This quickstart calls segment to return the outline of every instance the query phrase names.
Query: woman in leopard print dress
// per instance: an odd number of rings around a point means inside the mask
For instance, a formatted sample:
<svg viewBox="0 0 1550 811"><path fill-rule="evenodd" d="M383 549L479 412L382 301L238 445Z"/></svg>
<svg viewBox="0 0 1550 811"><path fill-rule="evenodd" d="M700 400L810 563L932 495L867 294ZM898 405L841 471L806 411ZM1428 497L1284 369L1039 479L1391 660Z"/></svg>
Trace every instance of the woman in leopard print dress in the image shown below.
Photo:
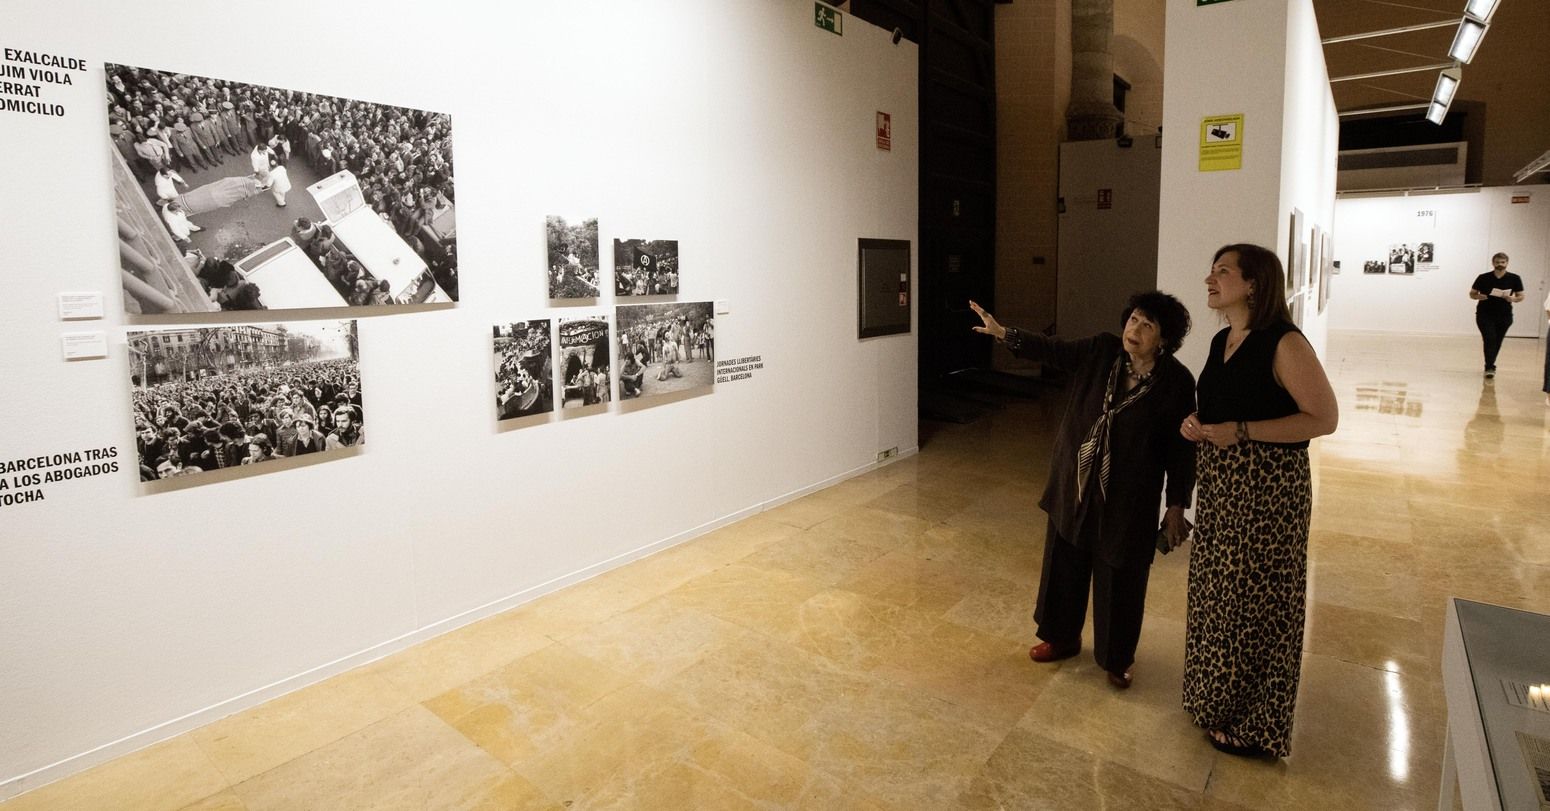
<svg viewBox="0 0 1550 811"><path fill-rule="evenodd" d="M1311 503L1308 440L1335 431L1339 411L1331 386L1310 344L1292 322L1286 305L1283 268L1275 253L1256 245L1236 244L1218 250L1206 281L1209 306L1224 315L1230 325L1215 336L1197 387L1199 410L1181 424L1181 435L1198 444L1197 525L1189 572L1183 703L1217 749L1235 755L1288 755L1301 660L1306 593L1306 557Z"/></svg>

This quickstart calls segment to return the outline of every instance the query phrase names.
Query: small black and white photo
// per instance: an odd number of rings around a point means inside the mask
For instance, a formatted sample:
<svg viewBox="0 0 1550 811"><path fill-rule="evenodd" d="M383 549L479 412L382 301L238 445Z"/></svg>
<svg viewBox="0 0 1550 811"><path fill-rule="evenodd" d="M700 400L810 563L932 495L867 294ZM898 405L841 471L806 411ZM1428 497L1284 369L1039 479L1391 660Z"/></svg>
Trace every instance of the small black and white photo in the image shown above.
<svg viewBox="0 0 1550 811"><path fill-rule="evenodd" d="M365 429L355 320L146 330L128 332L132 415L142 483L365 445Z"/></svg>
<svg viewBox="0 0 1550 811"><path fill-rule="evenodd" d="M679 252L677 240L615 239L614 244L614 283L616 295L622 297L676 295L679 290Z"/></svg>
<svg viewBox="0 0 1550 811"><path fill-rule="evenodd" d="M551 215L546 217L547 262L548 295L550 299L595 299L601 295L598 224L597 218L568 217Z"/></svg>
<svg viewBox="0 0 1550 811"><path fill-rule="evenodd" d="M218 78L108 63L105 67L112 172L126 313L146 314L434 304L459 300L451 118L446 114Z"/></svg>
<svg viewBox="0 0 1550 811"><path fill-rule="evenodd" d="M1390 244L1387 270L1389 274L1406 275L1411 275L1415 274L1416 258L1416 250L1408 243Z"/></svg>
<svg viewBox="0 0 1550 811"><path fill-rule="evenodd" d="M611 399L610 360L609 356L610 332L607 315L583 318L559 320L558 329L559 363L557 370L557 385L561 389L561 409L571 409L608 403Z"/></svg>
<svg viewBox="0 0 1550 811"><path fill-rule="evenodd" d="M496 367L495 380L498 420L505 420L553 412L553 367L550 319L538 319L497 325L492 332Z"/></svg>
<svg viewBox="0 0 1550 811"><path fill-rule="evenodd" d="M715 374L715 334L713 302L667 303L617 306L620 400L646 397L713 387Z"/></svg>
<svg viewBox="0 0 1550 811"><path fill-rule="evenodd" d="M1365 260L1363 267L1363 274L1384 274L1388 272L1388 266L1386 262L1382 260Z"/></svg>

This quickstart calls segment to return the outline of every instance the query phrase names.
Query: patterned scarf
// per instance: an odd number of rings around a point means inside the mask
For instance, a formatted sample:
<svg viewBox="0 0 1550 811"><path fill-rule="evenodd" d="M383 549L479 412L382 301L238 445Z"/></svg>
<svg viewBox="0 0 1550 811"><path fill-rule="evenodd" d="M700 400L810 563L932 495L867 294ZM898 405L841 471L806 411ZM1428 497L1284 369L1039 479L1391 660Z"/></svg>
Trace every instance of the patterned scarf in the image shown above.
<svg viewBox="0 0 1550 811"><path fill-rule="evenodd" d="M1103 410L1087 434L1078 451L1077 458L1077 481L1076 504L1081 505L1087 481L1095 459L1099 461L1099 482L1101 494L1105 497L1111 462L1110 447L1110 427L1115 416L1146 393L1156 378L1155 372L1139 383L1124 396L1117 405L1113 404L1121 369L1125 366L1125 357L1122 351L1116 358L1109 374L1104 396Z"/></svg>

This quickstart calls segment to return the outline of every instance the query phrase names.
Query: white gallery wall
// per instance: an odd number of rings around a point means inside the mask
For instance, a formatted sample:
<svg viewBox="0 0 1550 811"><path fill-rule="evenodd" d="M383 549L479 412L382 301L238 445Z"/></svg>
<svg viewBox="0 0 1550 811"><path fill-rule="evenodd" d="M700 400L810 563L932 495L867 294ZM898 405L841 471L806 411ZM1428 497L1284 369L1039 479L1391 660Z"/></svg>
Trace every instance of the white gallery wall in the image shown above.
<svg viewBox="0 0 1550 811"><path fill-rule="evenodd" d="M850 17L840 37L814 27L812 4L798 0L512 3L372 4L204 2L157 14L78 0L8 0L1 46L86 60L72 86L46 86L45 101L66 108L63 117L0 112L0 256L7 284L0 302L0 461L88 448L116 447L119 473L47 486L45 501L0 507L0 799L233 712L870 468L882 448L916 448L916 341L913 334L857 341L857 237L917 240L917 48ZM450 113L455 141L461 303L449 309L361 318L358 337L369 445L337 461L152 493L136 479L126 349L102 90L104 60ZM576 212L598 216L605 257L615 236L680 240L683 301L718 300L717 357L762 356L754 376L653 407L613 403L607 412L505 430L495 419L491 326L501 322L612 311L611 294L592 307L550 307L546 298L544 216ZM60 322L58 293L102 291L109 311L102 321ZM111 351L104 360L61 361L62 333L105 330ZM892 113L892 151L875 146L875 112ZM251 321L285 321L290 314L270 311Z"/></svg>
<svg viewBox="0 0 1550 811"><path fill-rule="evenodd" d="M1305 233L1315 225L1328 231L1333 223L1338 124L1311 0L1242 0L1199 7L1194 0L1168 0L1164 92L1164 131L1157 285L1188 304L1195 327L1178 357L1198 374L1209 352L1210 337L1225 324L1206 305L1204 282L1215 250L1228 243L1251 242L1274 249L1286 264L1293 208L1303 211ZM1243 114L1242 168L1222 171L1199 171L1201 119L1231 114ZM1316 306L1306 309L1301 327L1320 357L1324 356L1329 310L1320 315Z"/></svg>
<svg viewBox="0 0 1550 811"><path fill-rule="evenodd" d="M1331 328L1399 333L1478 334L1474 321L1475 303L1467 294L1476 275L1491 270L1490 256L1499 251L1510 255L1509 269L1524 278L1526 301L1514 306L1514 322L1508 336L1534 338L1544 333L1545 317L1542 307L1550 280L1550 195L1537 188L1491 187L1460 193L1340 198L1336 205L1335 257L1341 264L1341 274L1334 279L1338 297L1330 303ZM1407 245L1413 250L1421 241L1434 243L1434 268L1418 263L1415 274L1363 273L1367 261L1387 262L1392 245Z"/></svg>

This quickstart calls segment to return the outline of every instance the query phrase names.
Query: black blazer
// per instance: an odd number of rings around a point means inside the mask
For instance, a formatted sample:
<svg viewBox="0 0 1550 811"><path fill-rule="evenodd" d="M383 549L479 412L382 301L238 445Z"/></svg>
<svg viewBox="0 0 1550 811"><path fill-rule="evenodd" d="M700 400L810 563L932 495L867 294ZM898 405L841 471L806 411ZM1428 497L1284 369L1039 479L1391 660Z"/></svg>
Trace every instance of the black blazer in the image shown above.
<svg viewBox="0 0 1550 811"><path fill-rule="evenodd" d="M1188 507L1195 482L1195 446L1178 433L1181 421L1195 410L1195 380L1189 370L1169 354L1157 359L1151 390L1116 416L1110 426L1111 470L1106 499L1098 488L1096 463L1081 504L1076 503L1077 450L1101 413L1111 367L1123 349L1121 338L1109 333L1071 341L1018 331L1007 340L1016 356L1035 360L1070 373L1068 399L1054 443L1047 486L1038 505L1046 511L1061 538L1096 555L1113 567L1152 562L1165 476L1167 505Z"/></svg>

